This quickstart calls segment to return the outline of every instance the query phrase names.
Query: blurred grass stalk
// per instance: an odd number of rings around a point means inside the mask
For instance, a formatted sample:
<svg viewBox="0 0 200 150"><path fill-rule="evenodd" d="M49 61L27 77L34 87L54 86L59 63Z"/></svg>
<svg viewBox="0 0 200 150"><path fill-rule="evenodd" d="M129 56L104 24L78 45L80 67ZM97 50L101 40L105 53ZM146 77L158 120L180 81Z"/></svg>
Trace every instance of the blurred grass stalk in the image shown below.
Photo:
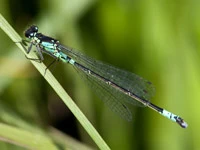
<svg viewBox="0 0 200 150"><path fill-rule="evenodd" d="M62 87L54 77L48 69L45 76L44 75L44 71L46 68L46 67L43 63L39 63L34 61L31 61L31 62L36 68L44 77L51 86L60 97L67 106L75 116L84 128L86 131L91 137L100 149L105 149L103 150L110 149L108 146L101 137L96 130L88 120L85 116L80 110L74 102L68 95ZM0 13L0 25L3 31L11 38L13 42L15 42L18 47L27 55L25 51L19 42L19 41L23 40L21 38L14 30L9 24L3 17ZM28 57L33 58L37 58L36 54L32 52L28 55ZM14 136L17 138L12 140L16 140L16 143L19 137L23 137L20 135L18 136ZM1 134L2 136L1 132L4 130L0 130L0 136ZM3 138L7 138L5 137L0 137ZM9 133L13 134L12 132Z"/></svg>
<svg viewBox="0 0 200 150"><path fill-rule="evenodd" d="M32 133L31 131L24 130L19 128L10 126L6 124L0 123L0 140L3 141L17 145L18 145L25 148L30 149L35 149L42 150L44 149L53 150L57 149L55 144L52 142L50 138L41 134L36 133Z"/></svg>

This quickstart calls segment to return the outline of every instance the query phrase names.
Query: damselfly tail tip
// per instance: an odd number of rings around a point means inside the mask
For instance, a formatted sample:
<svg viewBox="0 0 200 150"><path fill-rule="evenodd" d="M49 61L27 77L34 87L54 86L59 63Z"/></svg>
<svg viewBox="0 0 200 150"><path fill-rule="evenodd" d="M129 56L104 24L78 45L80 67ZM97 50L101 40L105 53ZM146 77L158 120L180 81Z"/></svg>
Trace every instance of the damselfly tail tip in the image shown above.
<svg viewBox="0 0 200 150"><path fill-rule="evenodd" d="M188 125L182 118L177 116L176 121L182 128L187 128L188 126Z"/></svg>
<svg viewBox="0 0 200 150"><path fill-rule="evenodd" d="M183 123L182 122L181 127L186 128L188 127L188 125L184 120Z"/></svg>

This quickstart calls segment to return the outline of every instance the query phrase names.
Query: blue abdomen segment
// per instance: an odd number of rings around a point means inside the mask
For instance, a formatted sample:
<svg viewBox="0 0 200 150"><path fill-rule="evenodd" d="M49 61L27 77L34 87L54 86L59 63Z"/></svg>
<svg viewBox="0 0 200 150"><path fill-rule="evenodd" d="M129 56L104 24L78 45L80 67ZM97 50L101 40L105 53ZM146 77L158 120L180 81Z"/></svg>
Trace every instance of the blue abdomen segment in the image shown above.
<svg viewBox="0 0 200 150"><path fill-rule="evenodd" d="M61 52L57 53L59 54L60 61L61 60L64 62L70 63L70 64L74 65L75 61L71 58L69 57L65 54Z"/></svg>
<svg viewBox="0 0 200 150"><path fill-rule="evenodd" d="M174 119L178 116L176 115L175 115L172 113L168 111L163 109L163 112L159 114L161 114L167 118L175 122L176 122L176 119Z"/></svg>

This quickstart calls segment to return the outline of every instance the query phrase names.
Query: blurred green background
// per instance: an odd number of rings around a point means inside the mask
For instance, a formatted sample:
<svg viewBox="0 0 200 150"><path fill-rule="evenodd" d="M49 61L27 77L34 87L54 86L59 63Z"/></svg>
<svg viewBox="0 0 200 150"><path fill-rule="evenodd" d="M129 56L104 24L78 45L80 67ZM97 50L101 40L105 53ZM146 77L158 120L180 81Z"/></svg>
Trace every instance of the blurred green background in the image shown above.
<svg viewBox="0 0 200 150"><path fill-rule="evenodd" d="M105 106L101 100L96 97L70 65L61 63L57 63L51 70L55 76L98 131L103 138L112 149L118 150L156 150L160 149L165 150L186 150L199 149L200 145L200 113L199 109L200 105L200 74L199 63L200 53L199 49L200 33L200 1L184 0L186 1L132 0L50 0L45 0L41 1L37 0L0 0L0 6L1 14L5 17L17 32L23 37L24 30L30 25L34 24L39 26L39 31L60 40L60 42L64 44L79 50L89 56L135 73L152 82L156 88L156 94L151 101L152 102L184 118L189 125L188 129L183 129L174 123L147 108L130 107L133 113L134 120L130 123L125 121L113 113ZM90 146L96 147L96 145L76 120L53 90L32 65L18 49L18 48L1 29L0 31L0 121L7 124L17 126L28 130L33 127L36 127L44 130L52 126ZM23 148L2 142L0 142L0 149L23 149ZM45 56L45 63L47 64L53 60L49 56Z"/></svg>

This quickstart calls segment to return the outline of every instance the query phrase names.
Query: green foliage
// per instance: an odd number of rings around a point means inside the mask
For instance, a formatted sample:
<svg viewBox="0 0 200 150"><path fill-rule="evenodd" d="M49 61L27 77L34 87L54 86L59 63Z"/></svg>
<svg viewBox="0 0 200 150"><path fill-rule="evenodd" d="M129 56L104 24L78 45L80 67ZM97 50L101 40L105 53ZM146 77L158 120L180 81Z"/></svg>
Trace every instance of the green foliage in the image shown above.
<svg viewBox="0 0 200 150"><path fill-rule="evenodd" d="M39 25L39 30L45 34L60 40L62 44L84 51L87 55L112 64L135 73L151 81L156 86L156 94L151 101L156 104L165 108L177 114L181 115L190 126L186 129L181 129L180 127L150 110L145 108L136 108L133 115L134 121L130 123L124 121L113 113L99 100L94 96L77 74L71 67L61 63L57 64L55 68L52 68L53 73L63 87L70 95L100 133L111 149L141 149L148 150L152 149L173 150L196 149L200 148L199 141L199 110L200 88L199 55L199 39L200 34L199 15L199 1L154 1L114 0L99 1L85 0L77 0L43 1L25 2L9 1L3 0L0 4L0 8L1 12L4 16L18 32L23 36L23 32L29 25L34 24ZM55 93L44 80L42 76L32 67L24 57L17 49L18 49L4 33L0 30L0 38L1 42L0 49L0 117L1 122L12 125L31 131L43 130L45 128L49 129L50 123L62 119L70 114L60 101L59 97ZM95 146L91 139L81 127L77 127L82 142ZM48 56L45 56L46 64L51 61ZM0 144L0 149L6 147L4 143ZM7 145L8 149L12 149L12 145ZM58 142L62 138L58 134Z"/></svg>

